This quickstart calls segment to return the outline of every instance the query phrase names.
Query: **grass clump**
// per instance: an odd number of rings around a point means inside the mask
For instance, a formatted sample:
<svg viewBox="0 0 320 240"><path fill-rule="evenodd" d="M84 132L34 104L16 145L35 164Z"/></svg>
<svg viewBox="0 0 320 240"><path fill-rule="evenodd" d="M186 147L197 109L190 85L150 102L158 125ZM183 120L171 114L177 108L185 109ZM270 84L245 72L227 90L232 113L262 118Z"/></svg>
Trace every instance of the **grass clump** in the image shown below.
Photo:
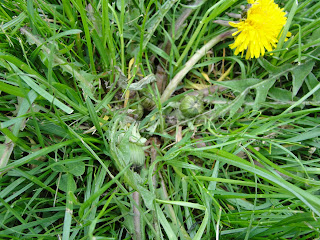
<svg viewBox="0 0 320 240"><path fill-rule="evenodd" d="M279 4L287 13L288 18L276 49L262 58L246 60L234 54L228 46L232 43L233 29L225 25L226 21L232 21L246 2L233 0L207 1L139 1L20 0L16 1L2 1L0 8L0 92L1 125L0 146L0 239L261 239L316 239L320 238L319 159L319 113L320 107L319 84L319 3L314 0L295 1L289 0ZM288 31L293 35L285 42Z"/></svg>

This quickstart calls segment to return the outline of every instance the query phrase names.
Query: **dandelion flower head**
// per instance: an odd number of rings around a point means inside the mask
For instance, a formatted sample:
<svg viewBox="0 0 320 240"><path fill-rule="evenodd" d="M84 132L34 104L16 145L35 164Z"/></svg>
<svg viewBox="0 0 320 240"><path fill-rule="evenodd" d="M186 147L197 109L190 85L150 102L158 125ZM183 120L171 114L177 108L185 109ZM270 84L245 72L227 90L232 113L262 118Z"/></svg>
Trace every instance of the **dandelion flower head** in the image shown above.
<svg viewBox="0 0 320 240"><path fill-rule="evenodd" d="M246 49L246 59L253 58L257 58L264 55L266 51L272 51L276 46L278 39L287 19L285 16L286 13L272 0L248 0L248 3L253 5L249 9L247 13L247 18L237 23L228 22L230 25L237 28L238 31L233 34L235 37L235 42L229 46L231 49L235 49L235 55L241 52L243 56L243 54Z"/></svg>

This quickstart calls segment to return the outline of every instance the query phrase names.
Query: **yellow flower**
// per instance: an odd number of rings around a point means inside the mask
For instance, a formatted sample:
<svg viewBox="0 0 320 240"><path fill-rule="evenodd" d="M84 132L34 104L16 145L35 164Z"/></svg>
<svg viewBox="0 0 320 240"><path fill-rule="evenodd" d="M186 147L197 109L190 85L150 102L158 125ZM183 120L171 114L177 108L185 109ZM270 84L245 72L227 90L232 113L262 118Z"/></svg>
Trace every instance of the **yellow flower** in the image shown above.
<svg viewBox="0 0 320 240"><path fill-rule="evenodd" d="M257 58L265 54L265 50L270 51L275 48L278 41L278 39L287 19L285 16L286 13L272 0L248 0L248 3L253 4L250 8L247 13L247 18L237 23L228 22L230 25L237 28L238 31L233 34L235 37L235 42L229 46L231 49L235 49L235 55L241 52L243 57L244 50L247 50L246 55L246 59L253 58Z"/></svg>

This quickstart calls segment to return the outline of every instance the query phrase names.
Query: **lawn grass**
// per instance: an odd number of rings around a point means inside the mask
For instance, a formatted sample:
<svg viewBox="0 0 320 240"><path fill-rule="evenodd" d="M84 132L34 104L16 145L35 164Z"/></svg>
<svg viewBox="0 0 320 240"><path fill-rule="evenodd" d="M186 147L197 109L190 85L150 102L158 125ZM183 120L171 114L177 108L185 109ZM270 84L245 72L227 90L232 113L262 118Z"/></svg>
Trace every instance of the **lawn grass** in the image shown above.
<svg viewBox="0 0 320 240"><path fill-rule="evenodd" d="M315 0L297 0L276 1L287 13L288 19L276 49L263 57L248 60L234 55L229 46L233 41L231 34L234 29L218 24L224 21L235 21L227 13L239 13L247 1L231 0L160 1L56 0L3 0L0 6L0 131L0 239L213 239L320 239L320 182L319 121L320 103L319 63L320 53L320 3ZM288 31L293 35L286 39Z"/></svg>

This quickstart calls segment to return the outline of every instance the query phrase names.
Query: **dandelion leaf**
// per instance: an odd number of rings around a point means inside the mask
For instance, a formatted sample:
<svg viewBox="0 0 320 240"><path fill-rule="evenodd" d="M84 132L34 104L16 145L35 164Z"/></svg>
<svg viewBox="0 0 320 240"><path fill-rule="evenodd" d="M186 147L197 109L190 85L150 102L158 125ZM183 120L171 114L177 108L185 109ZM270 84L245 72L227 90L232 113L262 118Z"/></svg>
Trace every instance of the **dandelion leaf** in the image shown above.
<svg viewBox="0 0 320 240"><path fill-rule="evenodd" d="M150 210L154 210L154 207L153 203L155 198L155 195L149 191L149 190L144 187L140 185L137 186L139 192L141 196L144 201L146 207Z"/></svg>
<svg viewBox="0 0 320 240"><path fill-rule="evenodd" d="M234 91L238 92L242 92L251 87L261 82L263 80L252 78L247 78L249 79L237 80L225 81L219 82L215 82L215 84L226 87Z"/></svg>
<svg viewBox="0 0 320 240"><path fill-rule="evenodd" d="M253 109L258 110L261 104L265 102L266 100L267 95L269 90L274 84L276 80L275 78L270 78L272 79L265 80L260 83L256 85L256 95L255 102L253 108Z"/></svg>
<svg viewBox="0 0 320 240"><path fill-rule="evenodd" d="M150 74L139 81L135 83L133 83L129 86L129 90L137 90L135 91L141 90L146 87L146 85L150 84L151 83L156 81L156 78L154 74Z"/></svg>
<svg viewBox="0 0 320 240"><path fill-rule="evenodd" d="M240 92L241 96L238 96L229 106L229 110L234 114L241 106L244 102L246 96L251 89L255 89L256 90L256 94L255 101L253 107L253 109L258 110L261 104L266 100L267 94L269 90L273 85L275 81L274 77L266 80L255 79L233 80L234 81L217 82L218 85L224 86L231 89L236 92Z"/></svg>
<svg viewBox="0 0 320 240"><path fill-rule="evenodd" d="M304 81L309 74L312 70L314 66L315 63L312 61L310 61L303 64L299 65L295 68L292 71L293 84L293 88L292 92L293 96L296 96Z"/></svg>
<svg viewBox="0 0 320 240"><path fill-rule="evenodd" d="M262 67L269 73L269 77L273 77L277 78L283 76L287 77L288 74L290 69L292 68L292 65L288 63L279 66L275 66L265 59L263 58L259 58L258 61L261 66Z"/></svg>
<svg viewBox="0 0 320 240"><path fill-rule="evenodd" d="M276 101L280 101L284 102L287 101L291 101L292 99L292 93L289 91L285 89L275 87L271 87L273 88L270 88L268 95L273 99Z"/></svg>
<svg viewBox="0 0 320 240"><path fill-rule="evenodd" d="M119 171L123 170L130 162L130 156L129 139L133 137L134 133L133 132L136 126L133 124L131 124L130 128L124 131L123 124L123 115L119 115L113 119L112 127L108 133L108 138L110 146L110 152L113 160L115 164ZM138 174L129 168L125 173L124 177L126 184L131 185L129 186L140 193L146 205L149 209L153 209L153 198L152 194L149 190L142 186L144 179Z"/></svg>
<svg viewBox="0 0 320 240"><path fill-rule="evenodd" d="M305 81L307 86L309 90L310 91L319 84L319 82L313 73L311 71L307 77ZM313 101L320 101L320 90L316 91L313 95Z"/></svg>
<svg viewBox="0 0 320 240"><path fill-rule="evenodd" d="M312 60L307 61L304 63L300 65L286 63L282 65L278 66L273 65L265 59L258 59L258 61L263 68L269 73L269 80L271 80L272 79L274 83L276 80L280 79L280 77L284 76L288 79L288 74L291 73L293 82L292 97L296 96L299 90L304 82L306 78L311 72L314 66L315 62Z"/></svg>
<svg viewBox="0 0 320 240"><path fill-rule="evenodd" d="M244 94L240 94L235 100L235 104L233 104L232 108L230 110L230 117L231 117L240 109L243 104L245 100L246 95Z"/></svg>

